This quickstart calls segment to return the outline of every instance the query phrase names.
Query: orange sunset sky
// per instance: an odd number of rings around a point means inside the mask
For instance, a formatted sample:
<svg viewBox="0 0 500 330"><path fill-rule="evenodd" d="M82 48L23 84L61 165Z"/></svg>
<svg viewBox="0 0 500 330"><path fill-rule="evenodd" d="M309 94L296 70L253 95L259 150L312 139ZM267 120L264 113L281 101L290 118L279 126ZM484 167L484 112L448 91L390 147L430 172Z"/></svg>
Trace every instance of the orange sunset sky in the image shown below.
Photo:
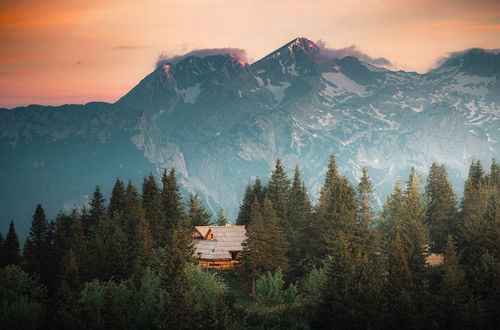
<svg viewBox="0 0 500 330"><path fill-rule="evenodd" d="M500 48L500 1L468 0L371 1L259 0L140 0L136 1L96 0L16 0L5 0L0 3L0 107L8 108L36 103L50 105L96 101L114 102L154 69L155 62L162 53L167 56L181 55L195 49L228 47L245 49L249 63L257 60L295 37L302 36L315 41L322 40L328 48L344 48L352 45L372 57L384 57L393 64L392 68L416 71L422 73L433 67L439 58L451 52L476 47L491 49Z"/></svg>

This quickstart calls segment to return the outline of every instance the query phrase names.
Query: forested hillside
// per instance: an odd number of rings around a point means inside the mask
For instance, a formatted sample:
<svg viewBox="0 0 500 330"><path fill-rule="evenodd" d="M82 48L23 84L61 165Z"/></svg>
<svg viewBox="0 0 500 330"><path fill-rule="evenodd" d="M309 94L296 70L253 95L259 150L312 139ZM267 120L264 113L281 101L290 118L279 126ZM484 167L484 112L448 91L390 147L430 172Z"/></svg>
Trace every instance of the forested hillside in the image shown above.
<svg viewBox="0 0 500 330"><path fill-rule="evenodd" d="M322 329L500 329L498 314L500 295L500 165L493 159L488 171L479 160L471 163L461 199L457 198L444 165L433 163L425 182L413 168L405 182L397 182L385 201L381 213L374 212L374 186L365 167L359 182L352 182L340 173L335 157L331 155L317 204L311 201L298 166L291 177L279 158L268 179L257 178L246 187L235 223L246 226L248 236L242 255L242 265L236 269L223 271L208 270L198 267L191 244L192 226L213 224L224 225L228 220L222 207L214 218L196 193L191 195L184 204L174 169L164 170L160 184L152 174L145 177L140 190L130 181L126 183L118 177L110 196L104 196L97 185L88 207L58 214L53 220L47 219L42 204L36 206L22 254L14 220L5 236L0 235L0 326L4 329ZM442 256L443 262L431 266L427 261L430 254Z"/></svg>

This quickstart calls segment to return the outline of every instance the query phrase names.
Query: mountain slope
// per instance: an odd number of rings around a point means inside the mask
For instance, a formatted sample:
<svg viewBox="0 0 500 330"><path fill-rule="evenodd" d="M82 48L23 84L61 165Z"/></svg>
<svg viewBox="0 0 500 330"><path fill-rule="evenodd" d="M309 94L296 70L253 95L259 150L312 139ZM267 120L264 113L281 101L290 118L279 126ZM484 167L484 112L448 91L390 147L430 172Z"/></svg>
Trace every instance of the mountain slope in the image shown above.
<svg viewBox="0 0 500 330"><path fill-rule="evenodd" d="M97 183L109 194L116 175L139 184L149 170L159 174L162 168L174 166L179 171L179 179L185 191L201 191L212 208L222 205L235 215L246 181L256 176L267 177L275 159L280 156L290 168L299 163L312 195L316 194L321 184L329 153L335 153L343 173L355 181L362 166L366 165L376 184L378 197L382 199L399 177L405 179L412 165L424 174L432 161L447 163L458 192L462 187L458 176L463 176L472 157L486 161L499 154L500 128L500 55L476 49L450 59L427 74L392 71L365 63L354 57L330 58L322 55L319 46L304 38L297 38L253 64L249 65L230 55L185 58L176 64L165 64L155 70L115 104L97 103L56 107L32 106L0 111L0 153L2 157L2 170L0 174L0 192L4 197L0 202L3 226L11 216L26 228L37 202L42 202L52 216L60 209L81 205Z"/></svg>

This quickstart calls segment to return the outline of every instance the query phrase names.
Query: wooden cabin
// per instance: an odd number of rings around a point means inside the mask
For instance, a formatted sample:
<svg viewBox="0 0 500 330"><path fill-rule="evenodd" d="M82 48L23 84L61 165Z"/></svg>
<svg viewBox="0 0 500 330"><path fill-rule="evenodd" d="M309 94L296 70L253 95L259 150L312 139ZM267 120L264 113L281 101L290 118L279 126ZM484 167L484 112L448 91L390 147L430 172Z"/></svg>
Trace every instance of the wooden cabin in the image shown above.
<svg viewBox="0 0 500 330"><path fill-rule="evenodd" d="M192 233L195 257L198 259L200 265L205 268L224 269L229 269L239 265L240 261L241 253L243 249L242 244L246 239L246 230L244 226L195 226Z"/></svg>

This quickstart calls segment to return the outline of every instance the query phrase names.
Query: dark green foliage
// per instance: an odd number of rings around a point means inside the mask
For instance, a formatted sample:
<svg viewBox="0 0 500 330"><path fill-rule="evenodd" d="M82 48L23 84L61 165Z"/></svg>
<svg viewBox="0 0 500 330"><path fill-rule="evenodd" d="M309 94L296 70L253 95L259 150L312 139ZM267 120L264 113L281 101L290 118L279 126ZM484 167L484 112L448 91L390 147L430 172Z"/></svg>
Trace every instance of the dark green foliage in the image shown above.
<svg viewBox="0 0 500 330"><path fill-rule="evenodd" d="M457 215L456 202L456 197L453 191L444 165L439 165L432 163L427 180L426 193L429 200L429 204L427 210L427 223L429 227L429 233L431 242L430 247L431 252L436 253L443 253L446 243L447 235L457 235L457 230L456 219Z"/></svg>
<svg viewBox="0 0 500 330"><path fill-rule="evenodd" d="M142 189L142 206L144 210L144 215L145 219L149 226L154 244L155 246L159 246L161 241L162 224L164 218L164 214L162 206L162 200L161 191L157 184L154 176L150 173L147 177L145 177L143 182Z"/></svg>
<svg viewBox="0 0 500 330"><path fill-rule="evenodd" d="M102 217L96 237L96 249L95 254L93 257L97 259L95 265L97 272L97 278L104 282L112 279L117 280L123 280L128 278L129 271L128 264L128 247L127 238L118 224L116 220L111 220L107 214Z"/></svg>
<svg viewBox="0 0 500 330"><path fill-rule="evenodd" d="M442 293L443 303L441 307L444 311L446 328L454 329L459 328L462 326L464 310L468 297L468 288L465 279L465 275L459 262L459 260L455 250L455 244L452 236L448 235L444 252L444 271Z"/></svg>
<svg viewBox="0 0 500 330"><path fill-rule="evenodd" d="M48 274L47 264L48 260L47 259L49 252L49 248L47 245L48 223L42 205L38 204L34 213L30 228L30 232L25 244L23 253L26 263L26 269L31 273L35 273L45 279Z"/></svg>
<svg viewBox="0 0 500 330"><path fill-rule="evenodd" d="M288 231L289 224L286 218L287 214L287 203L289 198L290 182L288 178L283 165L279 157L276 161L275 167L271 174L269 182L267 187L266 194L272 204L277 216L283 224L284 228Z"/></svg>
<svg viewBox="0 0 500 330"><path fill-rule="evenodd" d="M238 216L236 220L236 224L239 225L243 225L247 226L250 222L251 218L251 209L254 198L253 189L251 184L247 184L244 194L242 203L241 203Z"/></svg>
<svg viewBox="0 0 500 330"><path fill-rule="evenodd" d="M373 206L375 200L374 195L374 187L372 182L368 174L367 168L363 166L362 171L362 175L356 191L357 195L358 210L357 215L357 224L363 227L367 228L372 225L375 219L375 212Z"/></svg>
<svg viewBox="0 0 500 330"><path fill-rule="evenodd" d="M225 212L223 207L220 207L217 213L216 225L219 226L224 226L229 225L229 220Z"/></svg>
<svg viewBox="0 0 500 330"><path fill-rule="evenodd" d="M207 329L225 329L227 321L227 311L228 307L225 302L225 293L227 289L226 285L221 279L218 274L207 271L196 265L192 264L188 264L186 271L189 282L193 289L193 294L192 299L194 305L192 313L200 316L198 320L200 328Z"/></svg>
<svg viewBox="0 0 500 330"><path fill-rule="evenodd" d="M299 274L304 272L304 266L307 254L307 246L313 242L308 242L308 239L313 239L308 234L311 227L311 217L312 207L310 199L307 193L307 189L301 178L299 167L297 166L295 169L293 181L290 190L287 208L287 217L289 225L287 229L287 235L291 248L290 255L293 266Z"/></svg>
<svg viewBox="0 0 500 330"><path fill-rule="evenodd" d="M331 155L324 185L321 189L318 204L313 207L297 166L291 186L286 177L285 166L278 160L266 188L258 178L246 190L237 222L247 226L247 238L242 255L243 266L229 271L200 269L193 258L191 229L194 224L205 224L209 217L197 195L191 196L189 215L184 210L174 170L163 172L161 192L152 174L144 179L141 196L131 182L126 188L118 178L112 193L108 212L104 208L104 198L96 188L90 209L59 214L53 222L48 223L40 204L36 209L25 248L25 268L34 274L28 275L12 264L0 269L1 328L102 329L314 329L318 328L379 329L495 329L500 328L497 307L500 300L499 166L494 159L489 173L484 173L480 162L474 161L471 166L457 216L454 194L443 166L432 164L424 193L417 173L413 168L405 187L399 182L387 199L378 223L373 212L373 188L365 168L356 190L338 171L335 157ZM1 263L20 263L19 243L12 223L5 241L0 238ZM444 252L444 265L430 267L426 262L429 247L431 252ZM217 225L226 225L228 220L221 207L217 215ZM39 284L36 272L47 285L47 291ZM220 279L219 274L228 280L229 285Z"/></svg>
<svg viewBox="0 0 500 330"><path fill-rule="evenodd" d="M144 271L140 283L139 289L134 294L133 301L135 312L132 316L132 321L135 329L158 329L162 327L162 317L168 314L168 306L169 298L165 290L161 289L161 279L158 273L148 267Z"/></svg>
<svg viewBox="0 0 500 330"><path fill-rule="evenodd" d="M81 286L81 280L78 262L72 247L64 255L59 271L60 284L52 303L53 310L51 313L51 327L58 329L62 329L77 328L80 315L80 310L78 304L78 297Z"/></svg>
<svg viewBox="0 0 500 330"><path fill-rule="evenodd" d="M88 217L85 217L86 221L82 223L85 233L90 239L91 241L94 236L96 232L99 225L100 220L106 210L104 203L106 202L100 190L99 186L96 186L93 196L92 200L90 202L90 208Z"/></svg>
<svg viewBox="0 0 500 330"><path fill-rule="evenodd" d="M352 329L368 329L380 327L382 316L384 312L384 300L382 295L384 280L384 270L378 260L374 258L366 248L361 248L352 242L341 230L337 236L331 255L325 260L325 272L326 280L312 321L312 325L319 328Z"/></svg>
<svg viewBox="0 0 500 330"><path fill-rule="evenodd" d="M119 178L117 178L110 198L110 204L109 202L108 212L111 217L124 215L125 209L125 186L123 181Z"/></svg>
<svg viewBox="0 0 500 330"><path fill-rule="evenodd" d="M37 277L27 274L18 267L14 265L10 265L0 269L0 324L3 329L39 329L43 323L45 308L46 290L44 286L40 284Z"/></svg>
<svg viewBox="0 0 500 330"><path fill-rule="evenodd" d="M194 194L190 194L189 198L188 209L188 214L190 221L192 227L197 226L209 226L212 222L211 217L212 219L212 214L208 211L206 209L199 197L198 193Z"/></svg>
<svg viewBox="0 0 500 330"><path fill-rule="evenodd" d="M353 235L355 227L357 206L354 189L347 178L339 176L334 156L332 153L326 175L325 184L321 189L320 193L319 204L314 219L312 235L316 237L313 241L310 249L313 253L312 258L317 260L323 259L326 255L330 253L340 232L342 232L346 235ZM318 261L314 262L318 265Z"/></svg>
<svg viewBox="0 0 500 330"><path fill-rule="evenodd" d="M243 266L248 274L252 279L252 294L255 295L255 281L257 277L267 270L267 265L268 261L266 258L265 250L269 245L269 238L266 237L266 230L263 216L261 212L259 203L256 197L252 203L252 207L250 215L250 222L246 230L248 239L243 244L242 260Z"/></svg>
<svg viewBox="0 0 500 330"><path fill-rule="evenodd" d="M128 254L128 259L127 266L132 275L134 275L138 280L141 276L141 273L150 255L153 244L149 227L145 219L144 210L142 207L142 200L135 186L130 181L127 186L125 198L126 202L125 207L125 213L124 217L125 227L124 231L127 238Z"/></svg>
<svg viewBox="0 0 500 330"><path fill-rule="evenodd" d="M160 246L167 246L171 244L172 240L172 233L184 216L184 209L182 203L182 198L179 191L179 187L176 180L175 170L172 168L168 173L164 170L162 178L162 182L163 186L162 191L162 201L164 213L164 220L160 227L160 232L159 237L161 237Z"/></svg>
<svg viewBox="0 0 500 330"><path fill-rule="evenodd" d="M190 329L195 326L197 319L191 312L196 302L192 300L194 294L192 286L187 276L186 269L188 265L192 260L192 256L193 252L190 243L190 232L180 225L172 232L172 243L169 249L166 250L162 266L161 282L161 286L168 294L170 298L170 303L168 307L167 323L171 328L182 329Z"/></svg>
<svg viewBox="0 0 500 330"><path fill-rule="evenodd" d="M20 254L20 250L18 237L15 228L14 222L15 221L11 220L9 226L9 230L5 239L2 250L3 250L1 255L2 259L0 261L0 267L7 265L19 265L21 260Z"/></svg>
<svg viewBox="0 0 500 330"><path fill-rule="evenodd" d="M256 293L259 302L269 307L284 304L290 304L298 302L301 298L295 285L291 283L285 290L285 282L283 279L283 273L279 267L274 273L268 272L258 279L256 283Z"/></svg>

